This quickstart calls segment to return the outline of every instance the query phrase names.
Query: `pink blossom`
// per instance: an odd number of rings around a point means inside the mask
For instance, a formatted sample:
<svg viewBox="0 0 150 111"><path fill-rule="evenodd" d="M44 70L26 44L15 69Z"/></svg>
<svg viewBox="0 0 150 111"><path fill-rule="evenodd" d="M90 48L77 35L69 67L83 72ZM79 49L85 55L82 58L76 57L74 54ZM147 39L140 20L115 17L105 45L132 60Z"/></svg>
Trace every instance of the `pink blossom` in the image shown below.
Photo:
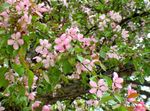
<svg viewBox="0 0 150 111"><path fill-rule="evenodd" d="M79 29L76 27L72 27L69 29L67 29L67 36L69 36L74 40L78 39L78 35Z"/></svg>
<svg viewBox="0 0 150 111"><path fill-rule="evenodd" d="M11 70L5 74L5 79L9 81L9 83L11 83L15 82L15 75L13 71L14 70Z"/></svg>
<svg viewBox="0 0 150 111"><path fill-rule="evenodd" d="M123 19L122 18L120 14L113 11L111 11L110 10L109 15L111 18L112 19L117 22L119 22Z"/></svg>
<svg viewBox="0 0 150 111"><path fill-rule="evenodd" d="M43 59L39 56L35 56L37 57L32 58L36 60L36 62L41 62L42 60Z"/></svg>
<svg viewBox="0 0 150 111"><path fill-rule="evenodd" d="M35 100L36 92L32 92L28 94L28 99L31 100Z"/></svg>
<svg viewBox="0 0 150 111"><path fill-rule="evenodd" d="M113 22L112 21L111 26L114 30L116 26L116 24L117 23Z"/></svg>
<svg viewBox="0 0 150 111"><path fill-rule="evenodd" d="M14 60L14 61L16 64L20 64L19 56L17 55Z"/></svg>
<svg viewBox="0 0 150 111"><path fill-rule="evenodd" d="M91 106L97 106L99 102L97 101L99 100L91 100L93 99L86 101L87 104Z"/></svg>
<svg viewBox="0 0 150 111"><path fill-rule="evenodd" d="M131 85L129 85L128 88L128 96L134 93L137 93L137 91L131 88ZM135 100L135 98L128 98L129 103L130 102L134 102Z"/></svg>
<svg viewBox="0 0 150 111"><path fill-rule="evenodd" d="M30 15L28 15L28 13L25 13L18 21L19 25L21 26L21 30L26 33L28 32L27 29L28 27L27 26L32 23L31 22L32 16Z"/></svg>
<svg viewBox="0 0 150 111"><path fill-rule="evenodd" d="M40 3L42 4L39 4L35 6L33 7L35 8L32 8L33 13L35 13L39 16L42 17L43 16L42 13L50 11L50 9L45 6L44 3Z"/></svg>
<svg viewBox="0 0 150 111"><path fill-rule="evenodd" d="M29 7L31 4L29 0L22 0L24 1L20 1L16 6L16 9L19 15L20 14L23 12L25 12L26 13L29 9Z"/></svg>
<svg viewBox="0 0 150 111"><path fill-rule="evenodd" d="M43 39L45 40L40 39L40 46L39 46L35 49L37 53L39 53L45 56L48 54L48 50L51 46L51 44L47 41L49 40Z"/></svg>
<svg viewBox="0 0 150 111"><path fill-rule="evenodd" d="M0 25L1 27L5 27L5 28L9 26L8 22L9 18L9 12L11 11L8 10L3 11L1 14L0 12L0 16L2 16L2 22L1 20Z"/></svg>
<svg viewBox="0 0 150 111"><path fill-rule="evenodd" d="M36 82L38 79L38 77L36 76L34 76L32 85L32 89L36 88L37 86L36 87Z"/></svg>
<svg viewBox="0 0 150 111"><path fill-rule="evenodd" d="M59 51L60 52L64 52L70 48L71 48L71 43L70 45L71 39L71 38L65 34L62 34L60 37L60 38L55 39L56 46L54 46L55 50Z"/></svg>
<svg viewBox="0 0 150 111"><path fill-rule="evenodd" d="M95 81L90 81L90 86L92 87L89 91L90 93L95 94L99 97L101 97L102 96L104 92L108 90L108 88L106 84L103 79L100 79L97 84Z"/></svg>
<svg viewBox="0 0 150 111"><path fill-rule="evenodd" d="M16 51L19 47L20 46L24 44L23 38L22 40L21 38L21 34L22 33L18 32L16 33L15 33L11 35L11 39L8 40L8 45L13 45L13 47Z"/></svg>
<svg viewBox="0 0 150 111"><path fill-rule="evenodd" d="M110 53L112 52L108 52L107 54L106 52L107 58L114 58L118 60L121 58L117 53L114 52Z"/></svg>
<svg viewBox="0 0 150 111"><path fill-rule="evenodd" d="M1 105L1 101L0 103L0 111L4 111L6 109Z"/></svg>
<svg viewBox="0 0 150 111"><path fill-rule="evenodd" d="M4 20L4 21L8 21L9 17L9 12L11 11L8 10L3 11L1 14L0 12L0 16L2 16Z"/></svg>
<svg viewBox="0 0 150 111"><path fill-rule="evenodd" d="M140 102L135 106L134 111L146 111L146 108L144 102Z"/></svg>
<svg viewBox="0 0 150 111"><path fill-rule="evenodd" d="M123 78L118 77L118 75L115 71L113 74L113 82L112 86L113 90L117 89L121 89L122 88Z"/></svg>
<svg viewBox="0 0 150 111"><path fill-rule="evenodd" d="M98 42L97 41L94 37L94 36L89 37L91 38L83 38L81 42L83 42L83 46L84 48L87 47L91 46L92 41L94 43ZM91 47L90 47L90 48L94 49Z"/></svg>
<svg viewBox="0 0 150 111"><path fill-rule="evenodd" d="M102 20L105 20L106 16L107 15L103 14L98 17Z"/></svg>
<svg viewBox="0 0 150 111"><path fill-rule="evenodd" d="M40 106L41 102L42 101L35 101L32 105L32 110L33 110L38 107Z"/></svg>
<svg viewBox="0 0 150 111"><path fill-rule="evenodd" d="M50 105L44 105L42 109L42 111L50 111Z"/></svg>
<svg viewBox="0 0 150 111"><path fill-rule="evenodd" d="M130 31L125 31L127 30L123 29L121 35L122 35L122 39L123 37L126 41L127 37L129 37L129 36L128 32Z"/></svg>
<svg viewBox="0 0 150 111"><path fill-rule="evenodd" d="M77 73L80 74L81 74L82 71L92 71L93 67L94 67L94 63L91 61L87 59L84 59L82 63L77 63L76 65Z"/></svg>

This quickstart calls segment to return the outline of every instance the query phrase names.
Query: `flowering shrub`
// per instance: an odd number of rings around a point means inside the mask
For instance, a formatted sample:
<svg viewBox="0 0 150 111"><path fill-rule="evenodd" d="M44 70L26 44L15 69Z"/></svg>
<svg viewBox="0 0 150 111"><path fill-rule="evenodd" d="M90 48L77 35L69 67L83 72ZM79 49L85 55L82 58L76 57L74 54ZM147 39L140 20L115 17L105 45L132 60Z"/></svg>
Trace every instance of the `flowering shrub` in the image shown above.
<svg viewBox="0 0 150 111"><path fill-rule="evenodd" d="M146 100L141 97L141 85L150 84L144 79L150 75L149 51L150 53L149 42L150 34L149 29L150 13L149 2L145 0L80 0L1 0L0 3L0 55L0 111L83 111L93 111L97 110L110 111L145 111L150 108L146 105Z"/></svg>

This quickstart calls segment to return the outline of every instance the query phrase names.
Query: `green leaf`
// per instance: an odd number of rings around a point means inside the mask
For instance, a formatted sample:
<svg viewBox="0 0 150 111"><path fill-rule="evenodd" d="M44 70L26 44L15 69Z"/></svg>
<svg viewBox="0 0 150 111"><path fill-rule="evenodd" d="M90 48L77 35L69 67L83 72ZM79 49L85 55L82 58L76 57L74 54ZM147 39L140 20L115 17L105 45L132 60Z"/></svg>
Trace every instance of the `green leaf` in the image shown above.
<svg viewBox="0 0 150 111"><path fill-rule="evenodd" d="M106 71L106 67L100 60L99 64L101 68L105 71Z"/></svg>
<svg viewBox="0 0 150 111"><path fill-rule="evenodd" d="M0 11L4 11L6 9L10 7L10 5L9 4L5 2L6 3L1 4L0 9Z"/></svg>
<svg viewBox="0 0 150 111"><path fill-rule="evenodd" d="M52 87L53 87L60 81L61 75L61 71L56 67L54 67L50 69L47 74L48 74L49 80Z"/></svg>
<svg viewBox="0 0 150 111"><path fill-rule="evenodd" d="M17 72L20 76L24 74L24 69L21 64L17 65L18 64L13 64L12 67L13 68L15 72Z"/></svg>
<svg viewBox="0 0 150 111"><path fill-rule="evenodd" d="M123 99L120 94L116 94L118 93L114 94L114 96L118 101L120 104L123 100Z"/></svg>
<svg viewBox="0 0 150 111"><path fill-rule="evenodd" d="M0 87L6 87L8 84L8 82L5 78L5 73L9 70L7 68L3 67L1 67L0 70Z"/></svg>
<svg viewBox="0 0 150 111"><path fill-rule="evenodd" d="M83 62L84 58L82 56L78 55L77 54L77 59L81 62Z"/></svg>
<svg viewBox="0 0 150 111"><path fill-rule="evenodd" d="M34 74L31 70L27 70L28 81L29 87L31 87L33 82Z"/></svg>
<svg viewBox="0 0 150 111"><path fill-rule="evenodd" d="M43 76L46 81L46 82L50 84L49 78L47 74L43 73Z"/></svg>
<svg viewBox="0 0 150 111"><path fill-rule="evenodd" d="M103 76L103 77L107 83L109 87L112 87L112 79L111 78L107 76Z"/></svg>
<svg viewBox="0 0 150 111"><path fill-rule="evenodd" d="M108 101L113 99L113 97L107 94L108 95L104 95L101 99L102 104L103 103L108 102Z"/></svg>
<svg viewBox="0 0 150 111"><path fill-rule="evenodd" d="M64 73L66 74L71 72L72 71L72 67L70 63L69 64L68 60L64 60L62 63L62 68Z"/></svg>
<svg viewBox="0 0 150 111"><path fill-rule="evenodd" d="M114 111L128 111L126 107L122 106L121 106L118 108L114 109Z"/></svg>

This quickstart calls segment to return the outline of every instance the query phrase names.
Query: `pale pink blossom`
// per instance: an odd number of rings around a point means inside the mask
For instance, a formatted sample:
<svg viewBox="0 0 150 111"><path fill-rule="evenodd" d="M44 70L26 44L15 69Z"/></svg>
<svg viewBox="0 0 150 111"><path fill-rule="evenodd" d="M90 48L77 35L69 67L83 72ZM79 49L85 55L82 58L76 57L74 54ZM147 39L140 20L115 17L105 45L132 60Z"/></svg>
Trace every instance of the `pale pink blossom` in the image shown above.
<svg viewBox="0 0 150 111"><path fill-rule="evenodd" d="M72 27L69 29L67 29L67 36L69 36L74 40L78 39L78 35L79 29L76 27Z"/></svg>
<svg viewBox="0 0 150 111"><path fill-rule="evenodd" d="M122 16L118 13L113 11L110 11L109 14L110 18L117 22L120 22L122 20Z"/></svg>
<svg viewBox="0 0 150 111"><path fill-rule="evenodd" d="M135 106L134 111L146 111L146 108L144 102L140 102Z"/></svg>
<svg viewBox="0 0 150 111"><path fill-rule="evenodd" d="M77 73L80 74L82 73L80 72L88 71L92 71L93 67L94 67L94 63L91 61L87 59L85 59L81 62L83 63L79 63L79 61L76 65Z"/></svg>
<svg viewBox="0 0 150 111"><path fill-rule="evenodd" d="M127 31L124 29L123 28L121 35L122 35L122 39L123 37L126 41L127 37L129 37L129 33L128 35L129 31Z"/></svg>
<svg viewBox="0 0 150 111"><path fill-rule="evenodd" d="M41 54L45 56L47 55L49 51L48 50L51 46L51 44L47 41L49 40L43 39L45 40L40 39L40 46L38 46L35 50L36 52Z"/></svg>
<svg viewBox="0 0 150 111"><path fill-rule="evenodd" d="M8 10L3 11L1 14L0 12L0 17L1 15L6 23L9 19L9 12L11 11Z"/></svg>
<svg viewBox="0 0 150 111"><path fill-rule="evenodd" d="M6 109L1 105L1 101L0 103L0 111L4 111Z"/></svg>
<svg viewBox="0 0 150 111"><path fill-rule="evenodd" d="M46 7L43 2L42 4L41 2L41 4L36 5L32 8L32 12L37 14L38 16L43 17L42 13L50 11L50 8Z"/></svg>
<svg viewBox="0 0 150 111"><path fill-rule="evenodd" d="M39 56L35 56L37 57L32 58L36 60L36 62L41 62L42 60L43 59Z"/></svg>
<svg viewBox="0 0 150 111"><path fill-rule="evenodd" d="M29 0L23 0L17 3L19 4L16 5L16 9L19 15L20 14L23 12L25 12L26 13L29 9L29 7L31 4Z"/></svg>
<svg viewBox="0 0 150 111"><path fill-rule="evenodd" d="M132 88L130 84L128 87L128 96L129 96L134 93L137 93L137 91L133 89ZM135 100L135 98L128 98L129 103L130 102L134 102Z"/></svg>
<svg viewBox="0 0 150 111"><path fill-rule="evenodd" d="M0 17L2 17L2 22L1 20L0 25L1 27L5 27L5 28L9 26L8 22L9 18L9 12L11 11L8 10L3 11L1 14L0 12Z"/></svg>
<svg viewBox="0 0 150 111"><path fill-rule="evenodd" d="M100 79L97 84L95 81L90 81L90 83L91 89L89 91L90 93L95 94L99 97L101 97L102 96L104 92L108 90L108 88L106 84L103 79Z"/></svg>
<svg viewBox="0 0 150 111"><path fill-rule="evenodd" d="M42 101L35 101L32 105L32 110L33 110L38 107L40 106L41 102Z"/></svg>
<svg viewBox="0 0 150 111"><path fill-rule="evenodd" d="M116 26L116 24L117 23L113 22L112 21L111 26L114 30Z"/></svg>
<svg viewBox="0 0 150 111"><path fill-rule="evenodd" d="M9 83L11 83L15 82L15 75L13 71L14 70L11 70L5 74L5 79L9 81Z"/></svg>
<svg viewBox="0 0 150 111"><path fill-rule="evenodd" d="M113 53L110 52L106 53L107 58L114 58L118 60L121 58L117 53L113 52L111 52Z"/></svg>
<svg viewBox="0 0 150 111"><path fill-rule="evenodd" d="M90 106L95 106L95 108L98 104L99 103L98 100L94 100L92 99L85 102Z"/></svg>
<svg viewBox="0 0 150 111"><path fill-rule="evenodd" d="M42 109L42 111L50 111L50 105L44 105Z"/></svg>
<svg viewBox="0 0 150 111"><path fill-rule="evenodd" d="M31 100L35 100L36 92L32 92L28 94L28 99Z"/></svg>
<svg viewBox="0 0 150 111"><path fill-rule="evenodd" d="M69 49L71 48L71 43L70 45L71 39L72 38L66 35L67 34L62 34L60 37L60 38L55 39L55 41L56 45L54 46L55 50L59 51L60 52L64 52Z"/></svg>
<svg viewBox="0 0 150 111"><path fill-rule="evenodd" d="M36 88L37 86L36 87L36 82L38 79L38 77L36 76L34 76L32 85L32 89Z"/></svg>
<svg viewBox="0 0 150 111"><path fill-rule="evenodd" d="M24 13L24 14L18 21L19 25L21 26L21 30L26 33L28 33L28 30L27 29L29 24L31 24L32 16L30 15L27 14L29 13Z"/></svg>
<svg viewBox="0 0 150 111"><path fill-rule="evenodd" d="M13 45L13 47L16 51L19 47L20 46L24 44L23 38L22 40L21 38L21 34L22 33L18 32L16 33L15 33L11 35L11 39L8 40L8 45Z"/></svg>
<svg viewBox="0 0 150 111"><path fill-rule="evenodd" d="M113 90L117 89L121 89L122 88L123 78L118 77L118 75L115 71L113 74L113 82L112 86Z"/></svg>
<svg viewBox="0 0 150 111"><path fill-rule="evenodd" d="M13 61L17 64L20 64L19 56L17 55Z"/></svg>
<svg viewBox="0 0 150 111"><path fill-rule="evenodd" d="M106 16L107 15L103 14L98 17L102 20L105 20Z"/></svg>

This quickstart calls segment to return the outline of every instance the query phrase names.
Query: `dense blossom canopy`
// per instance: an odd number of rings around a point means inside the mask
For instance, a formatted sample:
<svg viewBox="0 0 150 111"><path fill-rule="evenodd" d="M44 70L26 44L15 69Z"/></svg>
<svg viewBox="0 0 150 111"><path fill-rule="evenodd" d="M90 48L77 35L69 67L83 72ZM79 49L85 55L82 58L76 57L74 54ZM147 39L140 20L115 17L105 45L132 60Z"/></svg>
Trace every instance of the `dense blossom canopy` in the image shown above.
<svg viewBox="0 0 150 111"><path fill-rule="evenodd" d="M150 75L150 24L150 1L146 0L1 0L0 3L0 71L0 111L83 111L146 111L150 108L146 103L148 99L149 93L141 90L141 85L150 85L145 79ZM147 97L147 99L142 98L143 92Z"/></svg>

